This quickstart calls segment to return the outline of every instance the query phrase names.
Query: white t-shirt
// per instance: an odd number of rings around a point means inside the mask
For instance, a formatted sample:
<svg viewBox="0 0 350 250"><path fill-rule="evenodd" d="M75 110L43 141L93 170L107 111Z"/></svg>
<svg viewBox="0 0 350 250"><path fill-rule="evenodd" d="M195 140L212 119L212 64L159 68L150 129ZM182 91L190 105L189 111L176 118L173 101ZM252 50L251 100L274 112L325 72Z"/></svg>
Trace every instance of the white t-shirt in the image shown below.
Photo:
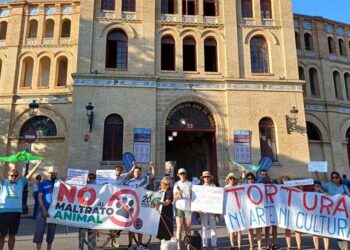
<svg viewBox="0 0 350 250"><path fill-rule="evenodd" d="M181 210L185 210L189 211L191 208L191 198L192 184L191 182L186 180L187 181L182 182L182 181L175 182L173 190L175 196L175 193L181 191L182 193L182 198L175 201L175 206L176 208Z"/></svg>

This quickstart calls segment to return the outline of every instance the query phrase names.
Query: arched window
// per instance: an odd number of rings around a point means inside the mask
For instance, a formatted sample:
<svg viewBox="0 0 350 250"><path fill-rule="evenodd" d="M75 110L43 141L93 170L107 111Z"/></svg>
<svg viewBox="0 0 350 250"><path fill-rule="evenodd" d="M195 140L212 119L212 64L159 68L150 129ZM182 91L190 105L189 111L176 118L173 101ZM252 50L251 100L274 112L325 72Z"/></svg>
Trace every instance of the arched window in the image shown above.
<svg viewBox="0 0 350 250"><path fill-rule="evenodd" d="M328 37L328 49L330 54L335 54L335 50L334 41L332 37Z"/></svg>
<svg viewBox="0 0 350 250"><path fill-rule="evenodd" d="M183 70L186 71L195 71L197 70L196 59L196 42L194 38L192 37L185 37L183 41Z"/></svg>
<svg viewBox="0 0 350 250"><path fill-rule="evenodd" d="M300 42L299 33L297 32L295 32L295 39L296 45L296 49L301 49Z"/></svg>
<svg viewBox="0 0 350 250"><path fill-rule="evenodd" d="M215 39L211 37L207 38L206 38L204 42L205 70L207 72L216 72L218 71L217 58L217 44Z"/></svg>
<svg viewBox="0 0 350 250"><path fill-rule="evenodd" d="M107 36L106 63L106 68L112 68L125 69L127 68L128 54L128 39L124 31L117 29L118 30L113 30L109 32Z"/></svg>
<svg viewBox="0 0 350 250"><path fill-rule="evenodd" d="M305 75L304 70L303 68L299 66L298 69L299 76L299 80L305 80ZM304 83L302 87L303 89L303 95L306 96L306 83Z"/></svg>
<svg viewBox="0 0 350 250"><path fill-rule="evenodd" d="M252 73L268 73L269 71L268 49L268 46L266 41L264 37L260 36L256 36L251 39L250 44L251 64L251 69Z"/></svg>
<svg viewBox="0 0 350 250"><path fill-rule="evenodd" d="M47 87L49 86L50 78L50 72L51 62L50 58L46 57L44 57L40 60L39 77L39 86L42 87Z"/></svg>
<svg viewBox="0 0 350 250"><path fill-rule="evenodd" d="M272 13L271 0L261 0L261 14L262 18L269 19L273 18L272 17Z"/></svg>
<svg viewBox="0 0 350 250"><path fill-rule="evenodd" d="M346 54L346 47L344 41L341 39L338 40L339 46L339 51L340 55L345 56Z"/></svg>
<svg viewBox="0 0 350 250"><path fill-rule="evenodd" d="M4 22L0 22L0 40L6 40L7 32L7 22L3 21Z"/></svg>
<svg viewBox="0 0 350 250"><path fill-rule="evenodd" d="M136 0L123 0L122 3L122 11L133 12L135 12L136 2L135 4Z"/></svg>
<svg viewBox="0 0 350 250"><path fill-rule="evenodd" d="M305 32L304 37L305 50L309 50L307 51L313 50L313 42L311 34L307 33L306 34Z"/></svg>
<svg viewBox="0 0 350 250"><path fill-rule="evenodd" d="M115 0L101 0L101 10L103 11L107 10L108 11L114 11L115 9Z"/></svg>
<svg viewBox="0 0 350 250"><path fill-rule="evenodd" d="M174 0L162 0L161 3L161 13L164 14L175 14L177 13L176 8L176 2L178 1Z"/></svg>
<svg viewBox="0 0 350 250"><path fill-rule="evenodd" d="M38 22L35 20L31 20L29 24L29 27L28 38L37 38L38 26Z"/></svg>
<svg viewBox="0 0 350 250"><path fill-rule="evenodd" d="M310 68L309 71L310 87L311 91L311 95L314 97L318 97L320 96L319 87L319 82L318 73L316 69L312 68Z"/></svg>
<svg viewBox="0 0 350 250"><path fill-rule="evenodd" d="M306 123L307 131L307 136L309 141L311 140L318 141L322 141L322 137L320 132L317 126L312 123L307 121Z"/></svg>
<svg viewBox="0 0 350 250"><path fill-rule="evenodd" d="M342 99L343 98L342 89L341 80L339 72L335 71L333 73L333 80L335 93L335 97L338 99Z"/></svg>
<svg viewBox="0 0 350 250"><path fill-rule="evenodd" d="M45 26L45 30L44 37L47 38L52 38L54 34L54 21L51 19L50 19L46 21Z"/></svg>
<svg viewBox="0 0 350 250"><path fill-rule="evenodd" d="M350 100L350 73L345 73L344 76L345 86L346 88L347 100Z"/></svg>
<svg viewBox="0 0 350 250"><path fill-rule="evenodd" d="M198 6L197 1L199 0L182 0L182 5L183 15L197 15L197 4Z"/></svg>
<svg viewBox="0 0 350 250"><path fill-rule="evenodd" d="M34 60L30 57L23 59L22 74L22 78L21 87L30 87L32 86L33 74Z"/></svg>
<svg viewBox="0 0 350 250"><path fill-rule="evenodd" d="M66 37L70 37L71 29L71 21L68 19L67 19L63 21L62 26L61 36L62 38Z"/></svg>
<svg viewBox="0 0 350 250"><path fill-rule="evenodd" d="M49 137L52 136L57 136L57 129L55 123L49 118L45 116L35 116L24 123L20 131L20 136L24 136L24 133L28 131L35 131L38 137L39 136Z"/></svg>
<svg viewBox="0 0 350 250"><path fill-rule="evenodd" d="M218 14L218 0L204 0L203 2L204 16L217 16Z"/></svg>
<svg viewBox="0 0 350 250"><path fill-rule="evenodd" d="M108 116L105 120L104 126L104 130L103 153L103 161L119 161L122 159L123 147L123 124L124 126L123 120L121 116L116 114L113 114Z"/></svg>
<svg viewBox="0 0 350 250"><path fill-rule="evenodd" d="M273 121L269 118L266 117L261 119L259 123L259 127L260 143L261 157L265 156L269 156L272 160L274 162L278 161L277 160L277 149L276 142L275 129Z"/></svg>
<svg viewBox="0 0 350 250"><path fill-rule="evenodd" d="M252 4L252 0L242 0L241 5L242 17L245 18L251 18L253 17Z"/></svg>
<svg viewBox="0 0 350 250"><path fill-rule="evenodd" d="M175 70L175 42L172 36L168 35L166 36L164 36L161 40L161 70Z"/></svg>
<svg viewBox="0 0 350 250"><path fill-rule="evenodd" d="M68 60L66 57L62 57L58 59L57 64L58 69L56 86L67 86L68 68Z"/></svg>

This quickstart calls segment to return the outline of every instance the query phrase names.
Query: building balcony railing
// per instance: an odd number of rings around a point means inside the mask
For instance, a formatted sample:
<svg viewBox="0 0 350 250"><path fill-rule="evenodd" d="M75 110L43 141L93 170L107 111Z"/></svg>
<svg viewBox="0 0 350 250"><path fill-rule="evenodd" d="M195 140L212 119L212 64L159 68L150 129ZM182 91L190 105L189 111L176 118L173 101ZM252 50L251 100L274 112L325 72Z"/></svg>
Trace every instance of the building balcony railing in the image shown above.
<svg viewBox="0 0 350 250"><path fill-rule="evenodd" d="M335 54L329 54L328 59L331 61L337 61L338 58L337 57Z"/></svg>
<svg viewBox="0 0 350 250"><path fill-rule="evenodd" d="M307 51L305 51L305 56L311 58L315 58L315 51L309 50Z"/></svg>
<svg viewBox="0 0 350 250"><path fill-rule="evenodd" d="M115 18L115 13L113 12L100 12L100 13L99 17L108 18Z"/></svg>
<svg viewBox="0 0 350 250"><path fill-rule="evenodd" d="M35 38L27 38L25 42L25 45L31 45L29 46L34 45L36 44L36 40L38 39Z"/></svg>
<svg viewBox="0 0 350 250"><path fill-rule="evenodd" d="M348 58L345 56L339 56L339 61L343 63L348 63Z"/></svg>
<svg viewBox="0 0 350 250"><path fill-rule="evenodd" d="M219 22L219 18L215 16L204 16L204 23L207 24L218 24Z"/></svg>
<svg viewBox="0 0 350 250"><path fill-rule="evenodd" d="M60 38L59 43L62 45L69 45L70 43L70 38Z"/></svg>
<svg viewBox="0 0 350 250"><path fill-rule="evenodd" d="M254 26L256 25L256 21L251 19L243 19L242 22L243 25L247 25Z"/></svg>
<svg viewBox="0 0 350 250"><path fill-rule="evenodd" d="M4 40L0 40L0 47L6 47L6 41Z"/></svg>
<svg viewBox="0 0 350 250"><path fill-rule="evenodd" d="M43 38L43 44L46 45L53 45L54 43L54 42L53 38Z"/></svg>
<svg viewBox="0 0 350 250"><path fill-rule="evenodd" d="M299 49L295 50L297 51L297 56L302 56L302 51Z"/></svg>
<svg viewBox="0 0 350 250"><path fill-rule="evenodd" d="M262 25L265 26L271 27L275 26L275 21L273 20L262 20Z"/></svg>
<svg viewBox="0 0 350 250"><path fill-rule="evenodd" d="M171 22L176 22L177 20L176 15L172 14L162 14L160 18L162 20L160 21Z"/></svg>
<svg viewBox="0 0 350 250"><path fill-rule="evenodd" d="M123 16L122 14L124 20L136 20L136 14L133 12L123 12Z"/></svg>
<svg viewBox="0 0 350 250"><path fill-rule="evenodd" d="M183 22L186 23L197 23L197 18L196 16L188 15L184 15L182 19Z"/></svg>

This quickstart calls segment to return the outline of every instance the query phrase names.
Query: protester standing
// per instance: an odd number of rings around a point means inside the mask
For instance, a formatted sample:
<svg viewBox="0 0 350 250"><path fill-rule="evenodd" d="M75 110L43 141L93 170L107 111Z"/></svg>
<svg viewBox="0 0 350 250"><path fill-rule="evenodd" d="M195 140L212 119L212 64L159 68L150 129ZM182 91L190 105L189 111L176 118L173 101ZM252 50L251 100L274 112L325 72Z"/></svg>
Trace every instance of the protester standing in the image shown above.
<svg viewBox="0 0 350 250"><path fill-rule="evenodd" d="M84 242L86 234L88 235L87 246L88 244L88 250L95 250L96 248L96 230L83 228L80 228L79 231L79 240L78 242L79 246L79 250L83 250L84 248ZM94 184L95 184L96 175L93 173L89 173L88 175L87 186Z"/></svg>
<svg viewBox="0 0 350 250"><path fill-rule="evenodd" d="M342 180L343 184L345 184L348 188L349 190L350 188L350 181L347 177L347 175L343 174L343 179Z"/></svg>
<svg viewBox="0 0 350 250"><path fill-rule="evenodd" d="M35 202L33 212L33 217L31 218L36 219L38 212L39 208L38 197L38 192L39 186L41 182L42 178L41 175L37 175L35 178L35 183L33 185L33 191L32 196L33 194L34 202Z"/></svg>
<svg viewBox="0 0 350 250"><path fill-rule="evenodd" d="M258 246L258 249L260 250L262 249L261 242L261 236L262 228L256 228L255 231L255 235ZM256 178L254 174L252 172L248 172L245 176L246 184L252 184L256 182ZM254 242L254 229L249 229L248 232L248 237L250 248L250 250L253 250Z"/></svg>
<svg viewBox="0 0 350 250"><path fill-rule="evenodd" d="M170 177L163 177L160 183L160 186L159 190L160 192L164 192L164 196L163 201L158 202L158 204L154 204L157 206L162 204L161 217L158 229L157 238L161 240L163 239L168 240L172 239L173 233L173 204L172 206L173 198L173 193L171 188L171 184L172 182Z"/></svg>
<svg viewBox="0 0 350 250"><path fill-rule="evenodd" d="M230 242L230 246L231 244L230 250L241 249L241 240L242 236L241 231L237 231L239 232L229 233ZM232 187L236 186L238 181L237 180L234 176L234 173L230 173L226 176L225 181L227 183L229 183L223 188L228 189ZM235 246L235 237L237 237L237 249Z"/></svg>
<svg viewBox="0 0 350 250"><path fill-rule="evenodd" d="M8 179L4 178L0 176L0 250L4 249L5 240L7 233L9 233L8 246L9 250L13 250L15 246L16 236L18 232L22 210L22 196L24 187L28 180L34 173L42 162L40 160L35 166L26 176L19 178L19 173L17 169L12 169L8 171Z"/></svg>
<svg viewBox="0 0 350 250"><path fill-rule="evenodd" d="M37 250L40 250L42 245L44 235L47 227L47 235L46 239L47 245L47 250L51 250L53 241L55 236L56 224L46 223L46 219L49 217L48 210L52 201L52 195L55 181L57 177L57 171L54 167L50 167L49 172L49 179L44 180L39 187L38 199L40 208L40 212L38 214L37 219L37 223L33 241L36 245Z"/></svg>
<svg viewBox="0 0 350 250"><path fill-rule="evenodd" d="M192 183L186 180L187 172L185 168L180 168L177 175L179 179L174 185L173 191L174 195L175 205L175 212L177 229L176 233L176 237L178 241L178 250L181 250L181 243L182 229L184 225L186 235L191 235L191 213L190 209L191 201L191 197Z"/></svg>

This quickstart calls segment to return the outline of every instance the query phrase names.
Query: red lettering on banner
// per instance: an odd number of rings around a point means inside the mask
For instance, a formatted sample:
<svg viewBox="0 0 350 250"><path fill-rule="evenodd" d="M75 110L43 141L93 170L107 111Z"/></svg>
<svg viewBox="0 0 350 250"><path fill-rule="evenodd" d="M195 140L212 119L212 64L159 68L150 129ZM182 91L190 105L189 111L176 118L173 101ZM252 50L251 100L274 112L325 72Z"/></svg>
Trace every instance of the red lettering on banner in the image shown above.
<svg viewBox="0 0 350 250"><path fill-rule="evenodd" d="M93 188L89 187L84 187L80 189L77 196L78 202L81 204L79 205L90 206L95 202L96 198L96 192ZM87 199L84 198L85 193L90 193L90 197Z"/></svg>
<svg viewBox="0 0 350 250"><path fill-rule="evenodd" d="M266 200L268 203L268 198L270 199L270 203L274 204L273 196L274 196L278 193L278 189L275 184L265 184L264 186L265 188ZM271 192L269 192L270 190L271 187L274 190Z"/></svg>
<svg viewBox="0 0 350 250"><path fill-rule="evenodd" d="M238 193L236 192L240 191L244 191L245 187L243 186L239 187L235 187L231 189L231 187L228 191L227 189L226 192L233 192L237 205L240 210L241 206L240 202L238 198Z"/></svg>
<svg viewBox="0 0 350 250"><path fill-rule="evenodd" d="M63 201L64 197L68 200L69 203L74 203L75 197L76 192L77 188L76 186L71 186L70 190L68 190L67 186L63 183L61 183L59 189L57 200L59 201Z"/></svg>
<svg viewBox="0 0 350 250"><path fill-rule="evenodd" d="M256 205L260 205L262 203L263 199L263 194L259 187L256 185L250 185L249 188L248 186L247 195L249 199L252 203ZM255 201L251 195L251 191L253 188L257 189L259 193L260 197L258 200L259 201Z"/></svg>
<svg viewBox="0 0 350 250"><path fill-rule="evenodd" d="M288 195L288 207L292 206L291 205L292 196L293 192L299 193L300 191L301 193L301 190L294 188L285 186L281 186L281 189L283 189L287 191Z"/></svg>
<svg viewBox="0 0 350 250"><path fill-rule="evenodd" d="M303 201L304 207L305 207L307 211L311 211L316 209L318 202L318 198L317 194L314 194L314 199L313 206L311 207L308 206L307 201L307 193L303 193Z"/></svg>
<svg viewBox="0 0 350 250"><path fill-rule="evenodd" d="M331 208L332 208L334 204L333 200L324 195L322 195L321 200L321 206L320 213L322 214L324 209L328 210L327 211L327 214L330 215L331 213ZM326 200L330 202L331 203L327 204L325 202Z"/></svg>
<svg viewBox="0 0 350 250"><path fill-rule="evenodd" d="M348 210L346 205L345 196L342 196L339 200L337 204L333 213L334 216L337 212L345 212L347 218L349 218L349 215Z"/></svg>

